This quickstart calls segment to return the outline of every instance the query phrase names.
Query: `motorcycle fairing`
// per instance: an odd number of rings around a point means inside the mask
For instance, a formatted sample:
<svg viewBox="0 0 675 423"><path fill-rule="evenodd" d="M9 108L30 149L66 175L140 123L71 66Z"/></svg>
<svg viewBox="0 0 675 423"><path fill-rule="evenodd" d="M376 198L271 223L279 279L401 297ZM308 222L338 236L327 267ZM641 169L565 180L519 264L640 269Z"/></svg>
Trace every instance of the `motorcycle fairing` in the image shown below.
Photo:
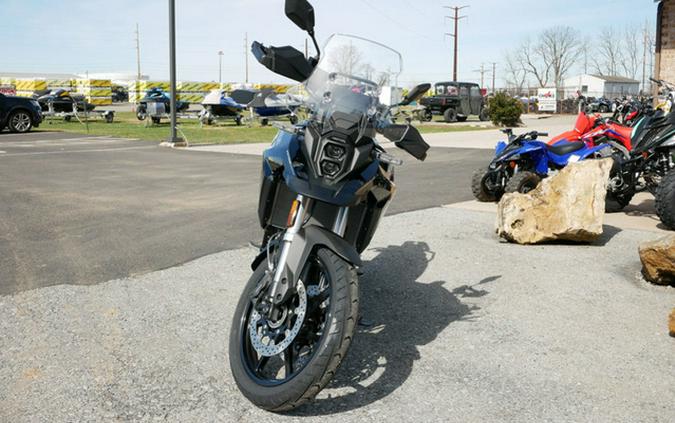
<svg viewBox="0 0 675 423"><path fill-rule="evenodd" d="M263 154L263 177L270 177L276 172L281 172L284 182L292 192L304 195L314 199L340 206L354 205L359 199L358 192L362 187L376 176L379 166L379 160L374 160L368 165L336 183L326 184L321 176L312 174L302 154L300 154L301 144L299 137L295 134L288 132L280 131L272 144Z"/></svg>

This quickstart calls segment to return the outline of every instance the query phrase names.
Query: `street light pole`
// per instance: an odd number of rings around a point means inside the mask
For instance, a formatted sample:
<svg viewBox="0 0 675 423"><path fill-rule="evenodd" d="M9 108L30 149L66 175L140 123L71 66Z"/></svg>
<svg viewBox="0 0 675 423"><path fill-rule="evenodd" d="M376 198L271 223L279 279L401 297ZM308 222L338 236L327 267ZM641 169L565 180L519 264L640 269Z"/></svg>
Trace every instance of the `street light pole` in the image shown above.
<svg viewBox="0 0 675 423"><path fill-rule="evenodd" d="M222 58L224 54L224 52L222 51L218 51L219 59L219 87L222 88Z"/></svg>
<svg viewBox="0 0 675 423"><path fill-rule="evenodd" d="M170 49L170 109L171 127L169 139L166 141L170 146L185 145L185 141L177 136L176 129L177 124L176 119L176 57L175 28L175 0L169 0L169 27Z"/></svg>

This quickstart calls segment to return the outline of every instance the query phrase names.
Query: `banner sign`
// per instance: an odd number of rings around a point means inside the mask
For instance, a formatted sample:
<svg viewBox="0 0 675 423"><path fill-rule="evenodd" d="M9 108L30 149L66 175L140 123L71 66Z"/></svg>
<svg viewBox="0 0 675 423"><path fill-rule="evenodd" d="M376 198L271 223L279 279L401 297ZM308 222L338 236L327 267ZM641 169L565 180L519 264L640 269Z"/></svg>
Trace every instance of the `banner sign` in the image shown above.
<svg viewBox="0 0 675 423"><path fill-rule="evenodd" d="M538 88L538 108L539 112L557 112L557 93L555 88Z"/></svg>

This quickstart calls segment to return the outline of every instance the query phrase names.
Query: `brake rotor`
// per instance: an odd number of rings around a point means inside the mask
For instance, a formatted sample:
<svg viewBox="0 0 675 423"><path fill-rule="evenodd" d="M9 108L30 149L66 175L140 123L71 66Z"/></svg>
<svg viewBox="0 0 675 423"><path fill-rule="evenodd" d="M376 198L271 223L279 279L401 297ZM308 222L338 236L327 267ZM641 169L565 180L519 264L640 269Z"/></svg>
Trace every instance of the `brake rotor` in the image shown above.
<svg viewBox="0 0 675 423"><path fill-rule="evenodd" d="M299 332L303 324L307 308L307 294L303 283L299 280L296 288L298 299L298 306L294 309L292 314L285 309L283 315L287 321L295 315L295 321L292 326L281 331L281 325L279 322L271 324L254 308L251 313L248 326L249 337L253 347L260 356L271 357L279 354L285 350L293 341ZM283 340L279 341L279 336L283 336Z"/></svg>

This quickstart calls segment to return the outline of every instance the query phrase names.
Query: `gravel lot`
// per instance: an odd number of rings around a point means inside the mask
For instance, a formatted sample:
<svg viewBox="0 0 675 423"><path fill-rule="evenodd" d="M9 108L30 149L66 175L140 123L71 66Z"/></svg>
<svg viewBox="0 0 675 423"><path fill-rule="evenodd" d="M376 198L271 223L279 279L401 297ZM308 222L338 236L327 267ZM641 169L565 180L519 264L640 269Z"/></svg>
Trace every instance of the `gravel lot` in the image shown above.
<svg viewBox="0 0 675 423"><path fill-rule="evenodd" d="M59 285L0 297L0 422L66 421L126 421L233 422L312 421L333 422L392 421L436 422L513 421L675 422L675 340L667 335L667 315L675 304L675 289L647 285L640 277L636 243L656 235L607 227L606 236L595 246L553 245L522 247L501 243L492 235L493 214L436 207L386 218L365 258L367 262L362 279L362 311L376 325L360 329L350 353L331 386L314 403L287 417L256 410L237 391L227 365L227 337L235 302L249 274L248 264L254 252L246 248L211 255L175 268L92 286Z"/></svg>

